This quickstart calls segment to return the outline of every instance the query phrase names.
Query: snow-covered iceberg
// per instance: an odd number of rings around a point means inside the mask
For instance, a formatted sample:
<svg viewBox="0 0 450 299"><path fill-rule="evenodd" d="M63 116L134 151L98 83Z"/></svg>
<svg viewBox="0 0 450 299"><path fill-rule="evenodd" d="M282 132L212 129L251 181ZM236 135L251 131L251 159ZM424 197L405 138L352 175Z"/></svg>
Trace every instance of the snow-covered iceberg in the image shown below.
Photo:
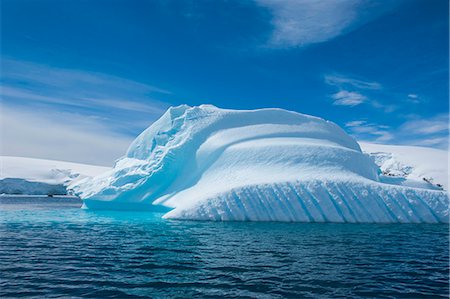
<svg viewBox="0 0 450 299"><path fill-rule="evenodd" d="M141 209L165 211L163 218L207 220L333 222L375 222L380 223L403 222L448 222L448 197L445 191L388 184L379 179L381 172L370 157L362 153L359 144L334 123L319 118L279 109L265 109L246 111L220 109L209 105L194 107L183 105L171 108L157 121L136 138L123 158L119 159L113 169L99 176L77 182L70 187L84 200L84 207L92 209Z"/></svg>
<svg viewBox="0 0 450 299"><path fill-rule="evenodd" d="M67 191L66 186L84 178L98 175L111 168L106 167L69 162L33 158L9 156L0 156L0 194L45 195L66 195Z"/></svg>
<svg viewBox="0 0 450 299"><path fill-rule="evenodd" d="M443 189L448 190L448 151L446 150L424 147L400 145L388 145L360 142L363 151L371 156L375 163L380 167L385 179L395 180L401 184L413 186L422 185L425 187L436 189Z"/></svg>

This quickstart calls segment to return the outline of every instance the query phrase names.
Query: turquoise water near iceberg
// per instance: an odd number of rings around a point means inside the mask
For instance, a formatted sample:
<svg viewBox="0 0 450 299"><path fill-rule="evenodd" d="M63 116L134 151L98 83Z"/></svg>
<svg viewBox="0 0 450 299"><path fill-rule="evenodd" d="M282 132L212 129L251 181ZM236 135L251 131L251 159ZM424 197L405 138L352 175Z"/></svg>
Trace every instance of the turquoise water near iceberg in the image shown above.
<svg viewBox="0 0 450 299"><path fill-rule="evenodd" d="M161 215L147 212L114 212L81 210L79 200L63 198L0 197L0 298L19 297L50 298L55 297L90 298L197 298L235 297L242 298L332 298L338 297L417 298L448 298L449 290L449 226L442 224L347 224L216 222L174 221L160 219Z"/></svg>

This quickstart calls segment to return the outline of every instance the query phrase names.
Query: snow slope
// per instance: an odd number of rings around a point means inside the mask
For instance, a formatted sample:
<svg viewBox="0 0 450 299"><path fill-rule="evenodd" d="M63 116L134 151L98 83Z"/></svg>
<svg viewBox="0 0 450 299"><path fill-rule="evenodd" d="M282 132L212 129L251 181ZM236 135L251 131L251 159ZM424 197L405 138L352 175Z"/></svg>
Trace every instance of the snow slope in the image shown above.
<svg viewBox="0 0 450 299"><path fill-rule="evenodd" d="M363 151L369 154L385 175L393 177L399 177L415 181L419 184L427 184L427 182L435 186L442 187L448 191L448 151L431 148L414 146L388 145L375 144L371 143L360 142Z"/></svg>
<svg viewBox="0 0 450 299"><path fill-rule="evenodd" d="M424 188L412 188L380 181L379 169L368 155L363 154L358 144L334 123L315 117L279 109L264 109L248 111L226 110L207 105L192 107L184 105L170 108L162 117L135 139L124 157L117 161L113 169L96 177L73 183L71 187L84 201L84 207L94 209L141 209L166 211L165 218L184 219L258 221L350 222L448 222L448 198L446 192Z"/></svg>
<svg viewBox="0 0 450 299"><path fill-rule="evenodd" d="M26 194L30 195L45 194L67 194L66 185L74 181L84 178L98 175L110 169L107 167L97 166L75 163L59 161L31 158L7 156L0 156L0 194Z"/></svg>

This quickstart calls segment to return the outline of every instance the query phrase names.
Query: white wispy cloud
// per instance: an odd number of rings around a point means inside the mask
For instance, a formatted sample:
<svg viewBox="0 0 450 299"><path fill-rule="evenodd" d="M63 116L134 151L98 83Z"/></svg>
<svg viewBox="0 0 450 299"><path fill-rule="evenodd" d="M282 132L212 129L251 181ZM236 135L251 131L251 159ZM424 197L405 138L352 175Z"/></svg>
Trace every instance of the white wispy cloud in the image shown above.
<svg viewBox="0 0 450 299"><path fill-rule="evenodd" d="M127 135L118 133L112 128L106 126L95 118L71 113L58 113L54 111L30 109L17 109L3 104L1 111L0 125L1 131L1 155L33 157L69 161L99 165L112 166L114 161L125 153L133 138Z"/></svg>
<svg viewBox="0 0 450 299"><path fill-rule="evenodd" d="M360 89L364 89L377 90L382 88L381 84L377 82L369 81L358 79L351 77L342 75L338 75L334 74L336 75L326 75L324 76L325 82L329 85L340 87L344 86L348 87L352 87Z"/></svg>
<svg viewBox="0 0 450 299"><path fill-rule="evenodd" d="M420 95L414 94L408 94L407 97L409 102L416 104L419 104L421 101L420 97L418 96Z"/></svg>
<svg viewBox="0 0 450 299"><path fill-rule="evenodd" d="M429 146L447 149L449 140L448 135L449 131L448 114L440 114L430 118L418 118L407 121L395 128L387 126L369 122L365 120L358 120L347 122L345 126L351 135L352 134L357 140L384 143L384 142L398 144L403 144L423 146Z"/></svg>
<svg viewBox="0 0 450 299"><path fill-rule="evenodd" d="M398 106L390 103L388 104L373 98L382 97L382 94L385 93L383 86L377 82L340 74L328 74L323 76L326 84L333 87L339 91L331 95L334 105L349 106L353 107L364 103L369 105L376 109L384 111L386 113L390 113L398 109Z"/></svg>
<svg viewBox="0 0 450 299"><path fill-rule="evenodd" d="M157 118L170 106L165 100L172 96L169 90L111 75L101 73L56 67L25 61L16 60L7 58L2 60L2 64L0 96L5 103L14 104L16 110L30 106L40 108L44 107L49 110L72 112L76 111L82 113L95 115L115 126L135 133L140 129L144 129L140 125L145 119L149 123Z"/></svg>
<svg viewBox="0 0 450 299"><path fill-rule="evenodd" d="M137 92L146 93L153 93L170 94L171 92L165 89L124 78L102 73L76 69L56 67L38 63L2 57L2 80L15 80L25 82L29 84L66 88L64 87L81 86L81 90L85 86L89 86L96 85L99 89L106 87L116 90L130 89Z"/></svg>
<svg viewBox="0 0 450 299"><path fill-rule="evenodd" d="M273 16L272 23L274 28L268 44L273 47L283 48L288 47L298 47L327 41L347 32L375 18L396 6L395 1L384 2L369 0L335 0L331 1L315 0L255 0L259 5L270 10Z"/></svg>
<svg viewBox="0 0 450 299"><path fill-rule="evenodd" d="M381 102L377 100L371 99L369 102L369 104L373 107L383 111L386 113L390 113L395 111L399 108L398 106L393 104L389 104L381 103Z"/></svg>
<svg viewBox="0 0 450 299"><path fill-rule="evenodd" d="M367 100L366 96L363 95L357 92L352 92L344 90L341 90L331 96L334 101L333 105L350 106L355 106L361 104Z"/></svg>
<svg viewBox="0 0 450 299"><path fill-rule="evenodd" d="M449 118L448 114L440 114L436 116L428 119L421 119L421 118L408 121L402 125L401 130L414 133L416 135L429 135L443 133L448 133L449 127Z"/></svg>
<svg viewBox="0 0 450 299"><path fill-rule="evenodd" d="M164 99L173 96L166 89L107 74L55 67L31 62L9 59L3 59L2 64L0 96L2 100L1 122L3 130L1 138L2 154L28 156L107 165L123 154L130 141L162 114L169 105Z"/></svg>
<svg viewBox="0 0 450 299"><path fill-rule="evenodd" d="M350 127L350 128L364 125L367 122L362 120L358 120L356 121L351 121L346 123L345 125L346 127Z"/></svg>
<svg viewBox="0 0 450 299"><path fill-rule="evenodd" d="M359 140L369 140L373 142L388 142L394 139L394 135L389 131L390 127L385 125L381 125L373 123L370 123L364 120L358 120L356 121L351 121L346 123L345 126L350 132L353 135Z"/></svg>
<svg viewBox="0 0 450 299"><path fill-rule="evenodd" d="M449 117L448 113L442 113L431 117L425 118L416 116L401 125L398 130L399 139L403 139L411 144L426 146L430 146L444 149L448 149L449 143Z"/></svg>
<svg viewBox="0 0 450 299"><path fill-rule="evenodd" d="M372 89L381 89L382 87L380 83L374 82L358 79L348 76L338 75L334 74L332 75L325 75L324 78L325 83L339 90L335 93L331 95L334 105L347 106L353 107L369 101L369 98L359 90Z"/></svg>
<svg viewBox="0 0 450 299"><path fill-rule="evenodd" d="M415 143L417 143L424 146L428 146L442 148L448 148L449 140L448 141L448 136L444 136L446 137L441 137L427 138L420 140Z"/></svg>
<svg viewBox="0 0 450 299"><path fill-rule="evenodd" d="M16 102L20 101L37 102L52 105L76 106L82 108L124 110L160 113L166 109L167 104L154 98L171 94L167 90L146 84L106 74L70 69L59 68L35 63L3 58L1 75L2 83L1 95L3 100Z"/></svg>
<svg viewBox="0 0 450 299"><path fill-rule="evenodd" d="M66 98L59 96L53 96L38 94L43 92L41 91L33 91L26 87L14 87L4 84L0 90L0 95L4 100L9 101L27 101L30 105L32 101L33 102L39 102L43 103L61 105L74 106L85 107L89 107L88 103L85 103L82 101L71 100L70 97ZM47 93L48 95L48 89L44 92Z"/></svg>

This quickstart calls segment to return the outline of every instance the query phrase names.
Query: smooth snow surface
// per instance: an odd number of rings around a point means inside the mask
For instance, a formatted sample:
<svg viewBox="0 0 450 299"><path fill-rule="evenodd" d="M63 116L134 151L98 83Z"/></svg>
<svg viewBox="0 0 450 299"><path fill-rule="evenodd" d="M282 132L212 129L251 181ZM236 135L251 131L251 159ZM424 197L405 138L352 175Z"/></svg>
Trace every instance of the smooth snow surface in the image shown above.
<svg viewBox="0 0 450 299"><path fill-rule="evenodd" d="M131 144L125 157L119 159L113 169L92 179L86 179L70 185L84 201L84 207L94 209L142 209L166 211L165 218L210 220L336 222L448 222L448 197L444 191L407 187L395 184L387 184L380 181L379 169L370 157L362 153L358 144L335 124L319 118L279 109L265 109L248 111L226 110L207 105L192 107L183 105L171 108Z"/></svg>
<svg viewBox="0 0 450 299"><path fill-rule="evenodd" d="M72 182L88 177L96 176L110 169L107 167L97 166L68 162L31 158L7 156L0 156L0 194L4 193L9 194L26 194L30 195L45 194L66 194L66 186Z"/></svg>

